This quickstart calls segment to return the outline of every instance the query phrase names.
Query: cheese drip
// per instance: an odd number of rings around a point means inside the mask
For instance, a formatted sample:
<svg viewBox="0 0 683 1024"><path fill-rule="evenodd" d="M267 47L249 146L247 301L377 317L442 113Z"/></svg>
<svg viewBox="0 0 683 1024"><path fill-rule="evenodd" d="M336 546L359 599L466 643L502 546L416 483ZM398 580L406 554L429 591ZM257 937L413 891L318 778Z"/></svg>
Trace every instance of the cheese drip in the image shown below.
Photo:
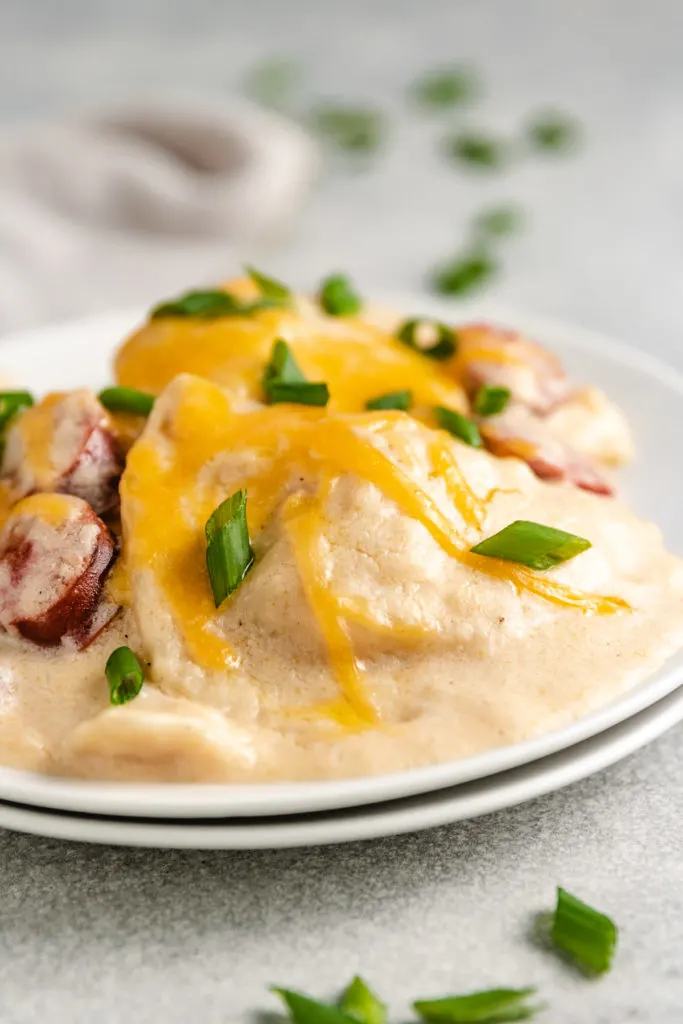
<svg viewBox="0 0 683 1024"><path fill-rule="evenodd" d="M523 567L471 554L484 520L485 504L466 483L447 435L436 431L428 448L429 470L444 481L453 513L447 514L419 483L406 435L426 429L392 410L344 416L292 405L261 407L247 413L234 412L232 397L215 385L197 377L183 377L175 385L178 399L173 414L163 420L155 411L149 429L131 449L121 487L126 523L125 547L130 572L151 570L170 608L174 620L194 661L208 669L223 670L239 665L239 655L220 632L221 609L215 610L205 564L204 522L227 493L219 474L205 471L222 454L264 453L257 469L229 485L229 491L247 487L249 529L253 539L279 509L292 546L305 594L328 650L331 667L343 700L317 710L350 727L377 722L378 714L366 692L362 671L353 653L347 622L403 638L403 629L390 622L376 622L366 604L353 597L335 597L321 565L320 543L325 530L325 505L338 476L348 473L373 484L408 516L421 523L445 553L472 570L494 576L546 600L591 614L610 614L629 607L622 599L583 593ZM301 493L301 478L318 481L314 495ZM392 433L401 443L388 443L385 436L398 423L408 429ZM405 640L415 642L415 629L405 629Z"/></svg>

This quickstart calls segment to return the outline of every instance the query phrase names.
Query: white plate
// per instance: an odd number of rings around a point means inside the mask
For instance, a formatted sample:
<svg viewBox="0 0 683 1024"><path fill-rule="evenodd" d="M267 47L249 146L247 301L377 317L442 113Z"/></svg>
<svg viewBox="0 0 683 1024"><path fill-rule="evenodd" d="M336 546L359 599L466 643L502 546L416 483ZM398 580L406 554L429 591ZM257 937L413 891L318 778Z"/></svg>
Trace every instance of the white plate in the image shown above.
<svg viewBox="0 0 683 1024"><path fill-rule="evenodd" d="M121 818L88 817L0 804L0 827L54 838L106 844L159 848L244 850L326 845L408 833L480 816L536 798L589 776L621 760L683 720L683 689L679 689L639 714L597 736L548 757L495 776L403 800L326 813L257 821L247 818L226 821L128 820Z"/></svg>
<svg viewBox="0 0 683 1024"><path fill-rule="evenodd" d="M596 735L635 714L672 692L683 680L683 652L656 674L610 705L562 729L531 740L458 761L392 774L351 780L260 785L202 785L89 783L0 768L0 798L34 806L92 813L152 817L195 817L256 816L312 812L355 806L424 793L478 779L542 758ZM683 476L678 469L683 377L659 362L593 333L525 314L467 305L466 316L492 319L527 331L557 351L576 380L600 384L626 410L637 438L638 458L623 476L623 486L632 507L662 525L669 546L683 555L683 525L679 519L683 501ZM0 372L11 374L14 383L39 391L87 384L97 389L109 381L111 355L122 338L143 317L139 311L115 313L6 338L0 346ZM462 313L455 307L418 297L392 296L386 304L447 319L457 319Z"/></svg>

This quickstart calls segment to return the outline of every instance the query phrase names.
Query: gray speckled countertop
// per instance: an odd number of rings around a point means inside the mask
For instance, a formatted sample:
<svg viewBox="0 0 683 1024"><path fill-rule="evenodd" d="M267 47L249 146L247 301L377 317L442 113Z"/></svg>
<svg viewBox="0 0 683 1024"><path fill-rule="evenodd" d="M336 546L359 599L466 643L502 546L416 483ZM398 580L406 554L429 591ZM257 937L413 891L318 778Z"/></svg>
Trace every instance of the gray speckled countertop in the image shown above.
<svg viewBox="0 0 683 1024"><path fill-rule="evenodd" d="M621 764L567 790L487 818L410 837L325 849L262 853L171 853L79 846L0 832L0 1019L4 1024L229 1023L275 1006L264 987L274 981L328 995L361 969L389 999L400 1021L413 997L494 985L538 983L553 1005L546 1018L554 1024L672 1023L683 1020L683 932L682 731L680 727ZM303 280L334 264L379 288L415 288L422 270L452 246L472 209L485 200L517 198L532 209L532 229L510 245L507 271L494 298L602 328L683 367L683 222L683 6L675 0L441 0L360 2L175 0L46 0L33 4L5 0L0 5L0 119L5 122L147 87L179 82L229 89L258 56L291 50L309 60L315 90L374 98L397 111L400 91L413 72L438 61L465 56L484 66L491 89L478 121L503 128L542 101L574 109L584 123L588 144L576 161L524 164L499 180L456 178L433 158L431 126L403 118L386 153L366 175L331 175L321 186L292 238L269 265ZM617 969L601 983L584 982L526 940L532 912L550 906L558 882L613 913L624 931Z"/></svg>

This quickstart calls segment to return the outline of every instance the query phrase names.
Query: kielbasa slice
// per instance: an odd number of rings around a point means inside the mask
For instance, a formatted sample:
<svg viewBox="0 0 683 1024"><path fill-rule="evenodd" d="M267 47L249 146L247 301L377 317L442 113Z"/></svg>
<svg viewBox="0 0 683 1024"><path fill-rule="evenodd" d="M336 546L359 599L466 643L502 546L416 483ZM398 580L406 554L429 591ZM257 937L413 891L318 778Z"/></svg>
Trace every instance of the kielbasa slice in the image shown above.
<svg viewBox="0 0 683 1024"><path fill-rule="evenodd" d="M102 599L103 585L116 554L116 544L110 531L82 498L61 494L35 494L20 501L13 509L0 535L0 625L9 633L47 647L69 642L79 649L86 648L118 611L117 605Z"/></svg>
<svg viewBox="0 0 683 1024"><path fill-rule="evenodd" d="M495 455L501 457L515 456L525 461L538 477L545 480L571 483L578 487L601 495L610 496L614 493L613 487L599 472L590 460L552 435L544 420L521 406L514 406L497 416L482 419L478 425L487 448Z"/></svg>
<svg viewBox="0 0 683 1024"><path fill-rule="evenodd" d="M118 500L117 486L123 464L122 456L109 416L94 394L87 389L79 389L69 393L48 395L42 402L20 414L8 429L2 473L9 482L15 498L38 492L61 492L84 498L99 515L114 507Z"/></svg>
<svg viewBox="0 0 683 1024"><path fill-rule="evenodd" d="M517 332L485 324L472 324L457 327L458 352L456 364L466 390L472 399L483 385L507 387L513 400L540 414L547 413L570 395L569 381L558 359L540 345Z"/></svg>

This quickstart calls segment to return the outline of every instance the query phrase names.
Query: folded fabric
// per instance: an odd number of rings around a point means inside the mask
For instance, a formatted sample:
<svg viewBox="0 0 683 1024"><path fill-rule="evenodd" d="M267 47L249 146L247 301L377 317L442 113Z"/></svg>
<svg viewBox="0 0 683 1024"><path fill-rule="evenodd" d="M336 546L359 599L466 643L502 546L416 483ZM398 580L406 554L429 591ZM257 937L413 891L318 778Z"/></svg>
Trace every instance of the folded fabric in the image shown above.
<svg viewBox="0 0 683 1024"><path fill-rule="evenodd" d="M226 98L168 95L60 122L9 129L0 134L0 330L155 298L180 287L216 280L230 270L245 244L277 235L294 215L310 188L317 165L315 147L302 130L279 116L244 102Z"/></svg>

